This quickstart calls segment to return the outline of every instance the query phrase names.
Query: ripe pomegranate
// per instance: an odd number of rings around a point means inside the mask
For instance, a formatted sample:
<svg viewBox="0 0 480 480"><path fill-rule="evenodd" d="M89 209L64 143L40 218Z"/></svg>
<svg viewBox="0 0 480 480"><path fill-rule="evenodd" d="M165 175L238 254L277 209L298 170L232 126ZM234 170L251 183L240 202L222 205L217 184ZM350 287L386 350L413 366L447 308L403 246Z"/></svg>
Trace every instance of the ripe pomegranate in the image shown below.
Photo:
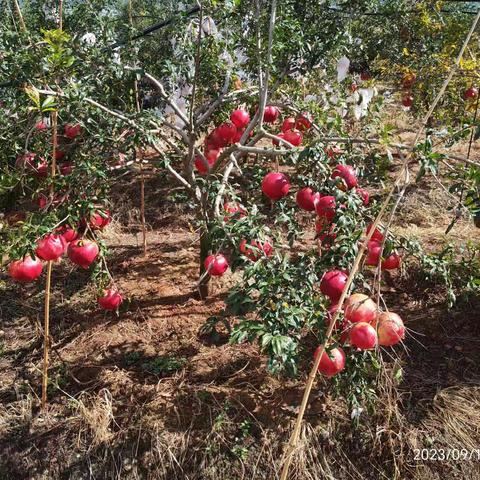
<svg viewBox="0 0 480 480"><path fill-rule="evenodd" d="M247 216L247 211L243 206L236 203L225 203L224 206L224 210L227 214L228 215L224 217L224 221L228 221L233 218L242 218L246 216Z"/></svg>
<svg viewBox="0 0 480 480"><path fill-rule="evenodd" d="M60 227L56 230L57 234L62 236L62 237L67 244L78 238L78 232L72 228L68 225L64 225Z"/></svg>
<svg viewBox="0 0 480 480"><path fill-rule="evenodd" d="M21 282L30 282L36 279L41 275L43 267L42 262L36 258L33 258L29 255L27 255L21 260L12 261L9 265L8 271L10 276L15 280Z"/></svg>
<svg viewBox="0 0 480 480"><path fill-rule="evenodd" d="M401 263L401 258L399 254L397 253L393 253L390 255L382 261L382 269L387 270L393 270L399 268Z"/></svg>
<svg viewBox="0 0 480 480"><path fill-rule="evenodd" d="M478 88L477 88L473 86L469 88L464 92L464 99L467 100L473 100L477 98L479 91L478 93Z"/></svg>
<svg viewBox="0 0 480 480"><path fill-rule="evenodd" d="M350 86L350 91L353 93L358 90L358 85L356 83L352 83Z"/></svg>
<svg viewBox="0 0 480 480"><path fill-rule="evenodd" d="M89 219L88 224L92 230L102 230L111 222L111 218L109 210L96 210L90 215ZM84 228L87 225L85 219L82 219L81 224Z"/></svg>
<svg viewBox="0 0 480 480"><path fill-rule="evenodd" d="M364 322L358 322L353 325L349 332L350 343L354 346L362 350L369 350L375 348L378 340L377 333L374 327L368 323Z"/></svg>
<svg viewBox="0 0 480 480"><path fill-rule="evenodd" d="M405 338L405 329L404 324L400 316L392 312L383 312L378 317L378 324L377 331L379 344L383 346L393 346Z"/></svg>
<svg viewBox="0 0 480 480"><path fill-rule="evenodd" d="M98 301L99 306L105 310L117 310L123 301L123 297L114 286L110 288L103 291L103 296L97 298L97 303Z"/></svg>
<svg viewBox="0 0 480 480"><path fill-rule="evenodd" d="M208 167L206 166L204 161L199 155L195 156L194 165L198 172L203 175L209 172L211 167L215 164L216 158L218 158L220 152L217 150L210 150L204 155L208 163Z"/></svg>
<svg viewBox="0 0 480 480"><path fill-rule="evenodd" d="M369 204L369 192L365 189L360 187L356 187L355 192L359 195L363 202L363 205L366 206Z"/></svg>
<svg viewBox="0 0 480 480"><path fill-rule="evenodd" d="M55 159L58 161L62 160L65 157L66 153L64 151L56 149L55 154Z"/></svg>
<svg viewBox="0 0 480 480"><path fill-rule="evenodd" d="M285 137L285 133L282 132L275 135L281 139L286 140ZM275 146L279 146L281 142L280 142L276 139L272 139L272 144ZM282 145L284 145L283 143Z"/></svg>
<svg viewBox="0 0 480 480"><path fill-rule="evenodd" d="M278 108L274 106L266 106L264 112L263 121L267 123L274 123L278 118L280 114L280 112Z"/></svg>
<svg viewBox="0 0 480 480"><path fill-rule="evenodd" d="M273 247L270 239L266 238L262 243L262 241L252 240L249 245L245 239L242 240L239 246L240 252L251 260L256 261L263 255L269 257L273 251Z"/></svg>
<svg viewBox="0 0 480 480"><path fill-rule="evenodd" d="M402 105L407 108L408 108L412 107L414 99L412 95L411 94L407 94L402 97Z"/></svg>
<svg viewBox="0 0 480 480"><path fill-rule="evenodd" d="M215 130L209 134L205 139L204 143L205 147L205 150L217 150L224 147L226 145L223 145L223 141L219 136L217 130Z"/></svg>
<svg viewBox="0 0 480 480"><path fill-rule="evenodd" d="M376 228L371 238L372 242L373 240L379 242L383 241L384 235ZM373 223L371 223L367 226L366 231L367 236L369 234L371 229L372 229Z"/></svg>
<svg viewBox="0 0 480 480"><path fill-rule="evenodd" d="M308 130L312 127L312 122L310 114L307 112L303 112L297 117L296 122L296 128L302 132Z"/></svg>
<svg viewBox="0 0 480 480"><path fill-rule="evenodd" d="M283 121L281 129L284 133L295 128L296 121L295 118L291 117L288 117Z"/></svg>
<svg viewBox="0 0 480 480"><path fill-rule="evenodd" d="M289 130L283 133L283 138L288 142L297 147L301 145L303 138L303 137L302 133L298 130Z"/></svg>
<svg viewBox="0 0 480 480"><path fill-rule="evenodd" d="M65 251L66 247L66 243L61 235L53 234L48 234L37 242L37 246L35 252L37 256L41 259L46 261L55 260L62 256Z"/></svg>
<svg viewBox="0 0 480 480"><path fill-rule="evenodd" d="M285 175L281 173L277 172L271 172L266 174L262 182L262 190L264 194L268 197L273 200L277 200L287 195L289 191L290 187L289 181Z"/></svg>
<svg viewBox="0 0 480 480"><path fill-rule="evenodd" d="M337 236L335 229L336 225L329 223L324 219L317 219L315 224L315 228L317 233L317 238L322 242L322 246L328 249L332 245L335 240Z"/></svg>
<svg viewBox="0 0 480 480"><path fill-rule="evenodd" d="M368 242L368 248L366 261L366 265L371 266L377 266L380 260L381 255L382 251L382 247L380 243L374 240Z"/></svg>
<svg viewBox="0 0 480 480"><path fill-rule="evenodd" d="M46 121L42 119L43 120L38 121L35 125L35 129L38 131L43 131L48 129L48 126Z"/></svg>
<svg viewBox="0 0 480 480"><path fill-rule="evenodd" d="M235 125L237 129L243 129L249 124L250 120L250 116L248 112L246 110L242 109L235 109L231 114L230 118L231 122Z"/></svg>
<svg viewBox="0 0 480 480"><path fill-rule="evenodd" d="M405 89L409 89L412 87L416 80L416 76L414 73L410 72L404 75L402 83L402 87Z"/></svg>
<svg viewBox="0 0 480 480"><path fill-rule="evenodd" d="M233 143L233 142L237 132L237 129L234 124L230 123L223 123L215 129L221 148Z"/></svg>
<svg viewBox="0 0 480 480"><path fill-rule="evenodd" d="M345 305L345 318L352 323L363 322L368 323L372 323L375 319L377 315L377 307L374 301L366 295L358 293L356 293L347 298Z"/></svg>
<svg viewBox="0 0 480 480"><path fill-rule="evenodd" d="M338 164L335 168L331 175L332 179L336 178L340 178L344 180L346 185L349 190L357 186L358 182L357 176L354 167L348 165Z"/></svg>
<svg viewBox="0 0 480 480"><path fill-rule="evenodd" d="M74 124L66 124L64 128L64 134L66 138L72 139L76 138L81 132L81 126L78 124L72 125Z"/></svg>
<svg viewBox="0 0 480 480"><path fill-rule="evenodd" d="M325 319L325 323L327 327L330 326L330 325L333 320L335 314L338 310L338 305L337 303L333 303L328 307ZM339 328L343 330L345 326L345 320L338 317L336 323L334 327L334 330L338 330Z"/></svg>
<svg viewBox="0 0 480 480"><path fill-rule="evenodd" d="M228 262L224 255L220 254L215 255L210 255L205 259L204 264L205 268L211 276L221 276L225 273L229 266Z"/></svg>
<svg viewBox="0 0 480 480"><path fill-rule="evenodd" d="M336 211L336 201L334 196L323 196L318 199L315 203L315 209L318 216L325 219L330 222L334 218Z"/></svg>
<svg viewBox="0 0 480 480"><path fill-rule="evenodd" d="M312 189L308 187L304 187L297 192L296 197L296 202L299 207L304 210L309 211L315 211L315 203L320 197L320 193L315 193Z"/></svg>
<svg viewBox="0 0 480 480"><path fill-rule="evenodd" d="M347 273L345 271L337 270L330 270L325 273L322 278L320 284L320 289L323 294L329 297L332 303L336 303L340 298L343 291L345 287L348 277Z"/></svg>
<svg viewBox="0 0 480 480"><path fill-rule="evenodd" d="M372 79L372 74L371 76L370 72L365 71L361 73L360 78L363 81L367 81Z"/></svg>
<svg viewBox="0 0 480 480"><path fill-rule="evenodd" d="M74 263L87 270L97 257L99 253L99 248L96 242L84 239L78 239L73 241L69 244L67 252L70 260Z"/></svg>
<svg viewBox="0 0 480 480"><path fill-rule="evenodd" d="M70 175L73 171L74 166L73 165L72 163L68 162L69 163L65 163L60 166L60 171L61 175L65 176Z"/></svg>
<svg viewBox="0 0 480 480"><path fill-rule="evenodd" d="M330 351L324 351L319 362L318 371L324 375L328 378L332 377L343 370L345 367L345 363L346 357L344 351L339 347L331 349ZM315 351L314 356L314 360L318 357L321 347L318 347Z"/></svg>
<svg viewBox="0 0 480 480"><path fill-rule="evenodd" d="M324 148L324 150L325 154L331 159L335 159L336 158L344 153L343 150L337 147L328 147Z"/></svg>

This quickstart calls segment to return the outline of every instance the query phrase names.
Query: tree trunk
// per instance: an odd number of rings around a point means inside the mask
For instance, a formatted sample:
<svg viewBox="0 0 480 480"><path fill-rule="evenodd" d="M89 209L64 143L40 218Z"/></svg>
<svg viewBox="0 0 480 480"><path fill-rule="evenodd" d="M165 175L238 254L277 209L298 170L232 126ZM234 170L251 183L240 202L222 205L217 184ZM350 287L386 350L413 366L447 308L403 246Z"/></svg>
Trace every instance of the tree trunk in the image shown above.
<svg viewBox="0 0 480 480"><path fill-rule="evenodd" d="M199 260L200 266L199 276L200 280L198 285L198 289L201 300L207 298L209 293L209 287L210 275L206 274L206 270L204 266L205 260L209 254L210 250L210 239L207 231L202 231L200 238L200 256Z"/></svg>

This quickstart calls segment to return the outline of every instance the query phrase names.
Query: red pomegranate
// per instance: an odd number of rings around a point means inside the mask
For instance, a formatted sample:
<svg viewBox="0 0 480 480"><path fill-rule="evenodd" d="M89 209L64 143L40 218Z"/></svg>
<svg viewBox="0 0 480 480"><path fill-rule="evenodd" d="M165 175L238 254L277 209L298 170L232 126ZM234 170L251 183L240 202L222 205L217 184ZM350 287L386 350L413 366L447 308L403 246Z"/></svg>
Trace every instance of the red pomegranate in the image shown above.
<svg viewBox="0 0 480 480"><path fill-rule="evenodd" d="M375 240L375 241L379 242L383 241L384 235L376 228L373 234L372 235L371 240ZM370 232L373 226L373 223L371 223L367 226L366 230L366 234L367 236Z"/></svg>
<svg viewBox="0 0 480 480"><path fill-rule="evenodd" d="M357 176L354 167L349 165L339 164L335 168L331 175L331 179L339 178L343 179L346 185L349 190L357 186L358 182Z"/></svg>
<svg viewBox="0 0 480 480"><path fill-rule="evenodd" d="M368 323L364 322L359 322L354 324L351 328L349 332L350 344L362 350L369 350L375 348L378 340L377 333L374 327Z"/></svg>
<svg viewBox="0 0 480 480"><path fill-rule="evenodd" d="M97 301L100 307L105 310L117 310L123 301L123 297L122 296L115 287L111 287L111 288L104 290L102 296L97 298Z"/></svg>
<svg viewBox="0 0 480 480"><path fill-rule="evenodd" d="M264 194L268 197L273 200L277 200L287 195L289 191L290 187L289 181L285 175L281 173L277 172L271 172L266 174L262 182L262 190Z"/></svg>
<svg viewBox="0 0 480 480"><path fill-rule="evenodd" d="M78 238L78 232L72 228L68 225L64 225L60 227L56 230L57 234L62 236L62 237L67 244Z"/></svg>
<svg viewBox="0 0 480 480"><path fill-rule="evenodd" d="M343 150L337 147L328 147L324 148L324 150L325 154L331 159L336 159L336 158L344 153Z"/></svg>
<svg viewBox="0 0 480 480"><path fill-rule="evenodd" d="M301 131L303 132L310 129L312 126L312 120L310 114L307 112L301 112L303 113L299 114L296 120L296 128Z"/></svg>
<svg viewBox="0 0 480 480"><path fill-rule="evenodd" d="M317 238L321 241L323 246L328 249L332 245L338 235L335 231L336 224L329 223L325 219L321 218L316 220L315 227L317 235Z"/></svg>
<svg viewBox="0 0 480 480"><path fill-rule="evenodd" d="M281 132L275 135L277 136L277 137L283 140L287 140L285 138L285 133ZM272 139L272 144L275 146L279 146L281 142L280 142L276 139ZM282 146L284 145L282 142Z"/></svg>
<svg viewBox="0 0 480 480"><path fill-rule="evenodd" d="M309 187L304 187L297 192L296 197L296 202L299 207L304 210L309 211L315 211L315 202L320 198L320 194L315 192Z"/></svg>
<svg viewBox="0 0 480 480"><path fill-rule="evenodd" d="M315 203L315 209L318 216L328 221L332 221L335 216L336 210L336 201L334 196L323 196L318 199Z"/></svg>
<svg viewBox="0 0 480 480"><path fill-rule="evenodd" d="M325 319L325 323L327 327L330 326L330 325L333 320L334 316L338 310L338 303L331 303L327 310L327 311ZM338 330L340 327L343 331L345 325L345 321L338 317L336 322L335 323L334 330Z"/></svg>
<svg viewBox="0 0 480 480"><path fill-rule="evenodd" d="M377 306L373 300L366 295L357 293L347 298L345 305L345 318L349 321L353 323L363 322L368 323L372 323L375 319L377 315Z"/></svg>
<svg viewBox="0 0 480 480"><path fill-rule="evenodd" d="M355 191L358 196L362 199L364 207L365 205L366 207L369 203L369 192L365 189L360 187L356 187Z"/></svg>
<svg viewBox="0 0 480 480"><path fill-rule="evenodd" d="M66 249L66 243L61 235L53 234L48 234L37 242L37 246L35 252L37 256L41 259L46 261L55 260L62 256Z"/></svg>
<svg viewBox="0 0 480 480"><path fill-rule="evenodd" d="M372 79L372 74L371 76L370 72L365 71L361 73L360 78L363 81L367 81Z"/></svg>
<svg viewBox="0 0 480 480"><path fill-rule="evenodd" d="M356 83L352 83L350 86L350 91L353 93L358 90L358 85Z"/></svg>
<svg viewBox="0 0 480 480"><path fill-rule="evenodd" d="M43 267L42 262L36 258L33 258L29 255L27 255L21 260L12 261L9 265L9 269L8 269L10 277L17 281L22 282L30 282L36 279L41 275Z"/></svg>
<svg viewBox="0 0 480 480"><path fill-rule="evenodd" d="M35 125L35 129L38 131L43 131L48 129L48 126L46 121L42 119L43 120L38 121Z"/></svg>
<svg viewBox="0 0 480 480"><path fill-rule="evenodd" d="M325 273L322 278L320 284L320 289L323 294L329 297L332 303L336 303L340 298L343 291L345 287L348 277L347 273L345 271L337 270L330 270Z"/></svg>
<svg viewBox="0 0 480 480"><path fill-rule="evenodd" d="M55 154L55 159L58 161L62 160L65 156L67 154L63 151L58 149L56 149Z"/></svg>
<svg viewBox="0 0 480 480"><path fill-rule="evenodd" d="M109 210L96 210L90 215L88 224L92 230L102 230L111 222L111 218ZM84 219L82 219L81 225L83 226L87 225Z"/></svg>
<svg viewBox="0 0 480 480"><path fill-rule="evenodd" d="M273 251L272 241L267 237L264 241L252 240L249 245L244 238L240 243L239 248L241 253L253 261L256 261L263 256L269 257Z"/></svg>
<svg viewBox="0 0 480 480"><path fill-rule="evenodd" d="M81 132L81 126L78 124L72 125L74 124L66 124L64 128L64 134L66 138L72 139L76 138Z"/></svg>
<svg viewBox="0 0 480 480"><path fill-rule="evenodd" d="M297 147L301 145L303 138L303 137L302 133L298 130L289 130L283 133L283 138L294 146Z"/></svg>
<svg viewBox="0 0 480 480"><path fill-rule="evenodd" d="M339 347L331 349L330 351L324 351L319 362L318 371L324 375L328 378L332 377L343 370L345 366L345 362L346 358L344 351ZM318 347L315 351L314 356L315 361L322 347Z"/></svg>
<svg viewBox="0 0 480 480"><path fill-rule="evenodd" d="M371 266L377 266L380 260L380 259L382 252L382 247L380 243L374 240L368 242L368 248L366 260L366 265Z"/></svg>
<svg viewBox="0 0 480 480"><path fill-rule="evenodd" d="M88 269L90 265L94 262L97 257L99 253L99 248L96 242L84 239L78 239L73 241L69 244L67 252L70 260L74 263L85 269Z"/></svg>
<svg viewBox="0 0 480 480"><path fill-rule="evenodd" d="M404 324L400 316L392 312L383 312L378 317L378 324L377 331L379 344L383 346L393 346L405 338L405 329Z"/></svg>
<svg viewBox="0 0 480 480"><path fill-rule="evenodd" d="M407 108L408 108L412 107L414 99L412 95L411 94L407 94L402 97L402 105Z"/></svg>
<svg viewBox="0 0 480 480"><path fill-rule="evenodd" d="M230 123L223 123L215 129L217 138L218 138L221 147L224 147L234 142L235 137L237 132L237 129L234 124Z"/></svg>
<svg viewBox="0 0 480 480"><path fill-rule="evenodd" d="M61 175L65 176L70 175L73 171L74 166L73 165L73 164L69 162L61 165L60 166L60 171Z"/></svg>
<svg viewBox="0 0 480 480"><path fill-rule="evenodd" d="M204 161L199 155L195 156L194 165L198 172L202 175L208 173L211 168L215 163L217 159L220 154L220 150L206 150L204 156L208 163L208 167L206 166Z"/></svg>
<svg viewBox="0 0 480 480"><path fill-rule="evenodd" d="M281 129L283 133L284 133L295 128L296 121L295 118L291 117L288 117L284 119Z"/></svg>
<svg viewBox="0 0 480 480"><path fill-rule="evenodd" d="M401 263L401 258L399 254L397 253L392 253L392 254L385 258L382 262L382 269L387 270L393 270L399 268Z"/></svg>
<svg viewBox="0 0 480 480"><path fill-rule="evenodd" d="M478 88L477 88L473 86L469 88L464 92L464 99L467 100L473 100L477 98L479 91L478 93Z"/></svg>
<svg viewBox="0 0 480 480"><path fill-rule="evenodd" d="M229 266L228 262L223 254L218 254L216 255L210 255L205 259L204 264L205 268L211 276L222 276L227 270Z"/></svg>
<svg viewBox="0 0 480 480"><path fill-rule="evenodd" d="M231 113L230 118L231 122L235 125L237 129L243 129L249 124L250 120L250 116L248 112L246 110L242 109L236 109Z"/></svg>
<svg viewBox="0 0 480 480"><path fill-rule="evenodd" d="M274 123L278 118L280 114L280 112L278 108L274 106L266 106L264 112L264 114L263 121L267 123Z"/></svg>

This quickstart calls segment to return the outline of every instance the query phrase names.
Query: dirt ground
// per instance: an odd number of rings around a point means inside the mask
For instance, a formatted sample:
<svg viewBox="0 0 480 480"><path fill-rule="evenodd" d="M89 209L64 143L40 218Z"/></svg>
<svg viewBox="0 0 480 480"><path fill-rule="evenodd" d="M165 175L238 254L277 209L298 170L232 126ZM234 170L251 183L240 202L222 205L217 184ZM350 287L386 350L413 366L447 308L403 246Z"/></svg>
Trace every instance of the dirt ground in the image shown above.
<svg viewBox="0 0 480 480"><path fill-rule="evenodd" d="M278 479L282 445L289 436L301 397L305 378L279 379L267 374L264 358L256 345L229 345L227 331L219 329L217 336L201 334L206 318L220 312L233 278L213 279L210 299L201 302L196 295L198 238L185 216L180 217L174 203L165 201L166 184L158 179L147 182L148 254L143 256L135 224L138 220L138 184L125 181L121 211L107 238L111 251L109 266L127 300L118 317L97 309L87 274L65 263L55 267L52 318L52 347L48 416L39 412L42 348L42 282L24 288L0 279L0 480L43 479ZM300 450L292 470L295 479L480 479L480 299L470 299L447 311L442 290L407 272L393 274L384 291L390 309L402 311L410 333L405 349L396 349L403 367L403 376L398 389L379 382L381 402L375 412L365 414L355 429L343 399L333 399L326 382L319 378L307 412ZM436 206L446 207L451 201L440 188L427 189L421 184L408 192L394 229L398 233L417 236L433 249L443 241L450 218ZM470 460L415 460L415 449L468 449ZM480 237L469 220L464 219L448 237L456 243ZM395 363L386 355L386 363Z"/></svg>

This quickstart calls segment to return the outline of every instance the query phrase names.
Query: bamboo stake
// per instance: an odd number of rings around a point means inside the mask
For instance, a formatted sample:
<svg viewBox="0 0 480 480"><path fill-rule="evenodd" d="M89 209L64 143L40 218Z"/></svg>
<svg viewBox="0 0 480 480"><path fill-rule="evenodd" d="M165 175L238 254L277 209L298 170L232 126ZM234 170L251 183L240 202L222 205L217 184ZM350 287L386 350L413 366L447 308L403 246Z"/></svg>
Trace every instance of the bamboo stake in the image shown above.
<svg viewBox="0 0 480 480"><path fill-rule="evenodd" d="M24 21L23 15L18 2L17 0L13 0L15 10L17 14L19 21L21 29L21 30L25 32L27 29L26 30L26 25Z"/></svg>
<svg viewBox="0 0 480 480"><path fill-rule="evenodd" d="M280 480L287 480L289 470L298 441L303 419L321 358L323 355L330 339L335 325L351 285L359 267L362 258L367 248L369 242L386 211L392 197L406 171L408 171L409 155L403 161L402 168L398 175L396 180L381 208L355 259L354 263L341 296L338 303L338 308L327 330L325 342L321 345L320 350L315 359L307 380L299 412L297 416L295 426L289 441L287 445L287 449L281 475ZM415 145L422 133L426 125L436 106L445 92L450 81L453 76L454 70L458 67L464 52L480 18L480 8L457 58L454 67L447 77L428 112L424 118L422 126L419 130L413 143Z"/></svg>

